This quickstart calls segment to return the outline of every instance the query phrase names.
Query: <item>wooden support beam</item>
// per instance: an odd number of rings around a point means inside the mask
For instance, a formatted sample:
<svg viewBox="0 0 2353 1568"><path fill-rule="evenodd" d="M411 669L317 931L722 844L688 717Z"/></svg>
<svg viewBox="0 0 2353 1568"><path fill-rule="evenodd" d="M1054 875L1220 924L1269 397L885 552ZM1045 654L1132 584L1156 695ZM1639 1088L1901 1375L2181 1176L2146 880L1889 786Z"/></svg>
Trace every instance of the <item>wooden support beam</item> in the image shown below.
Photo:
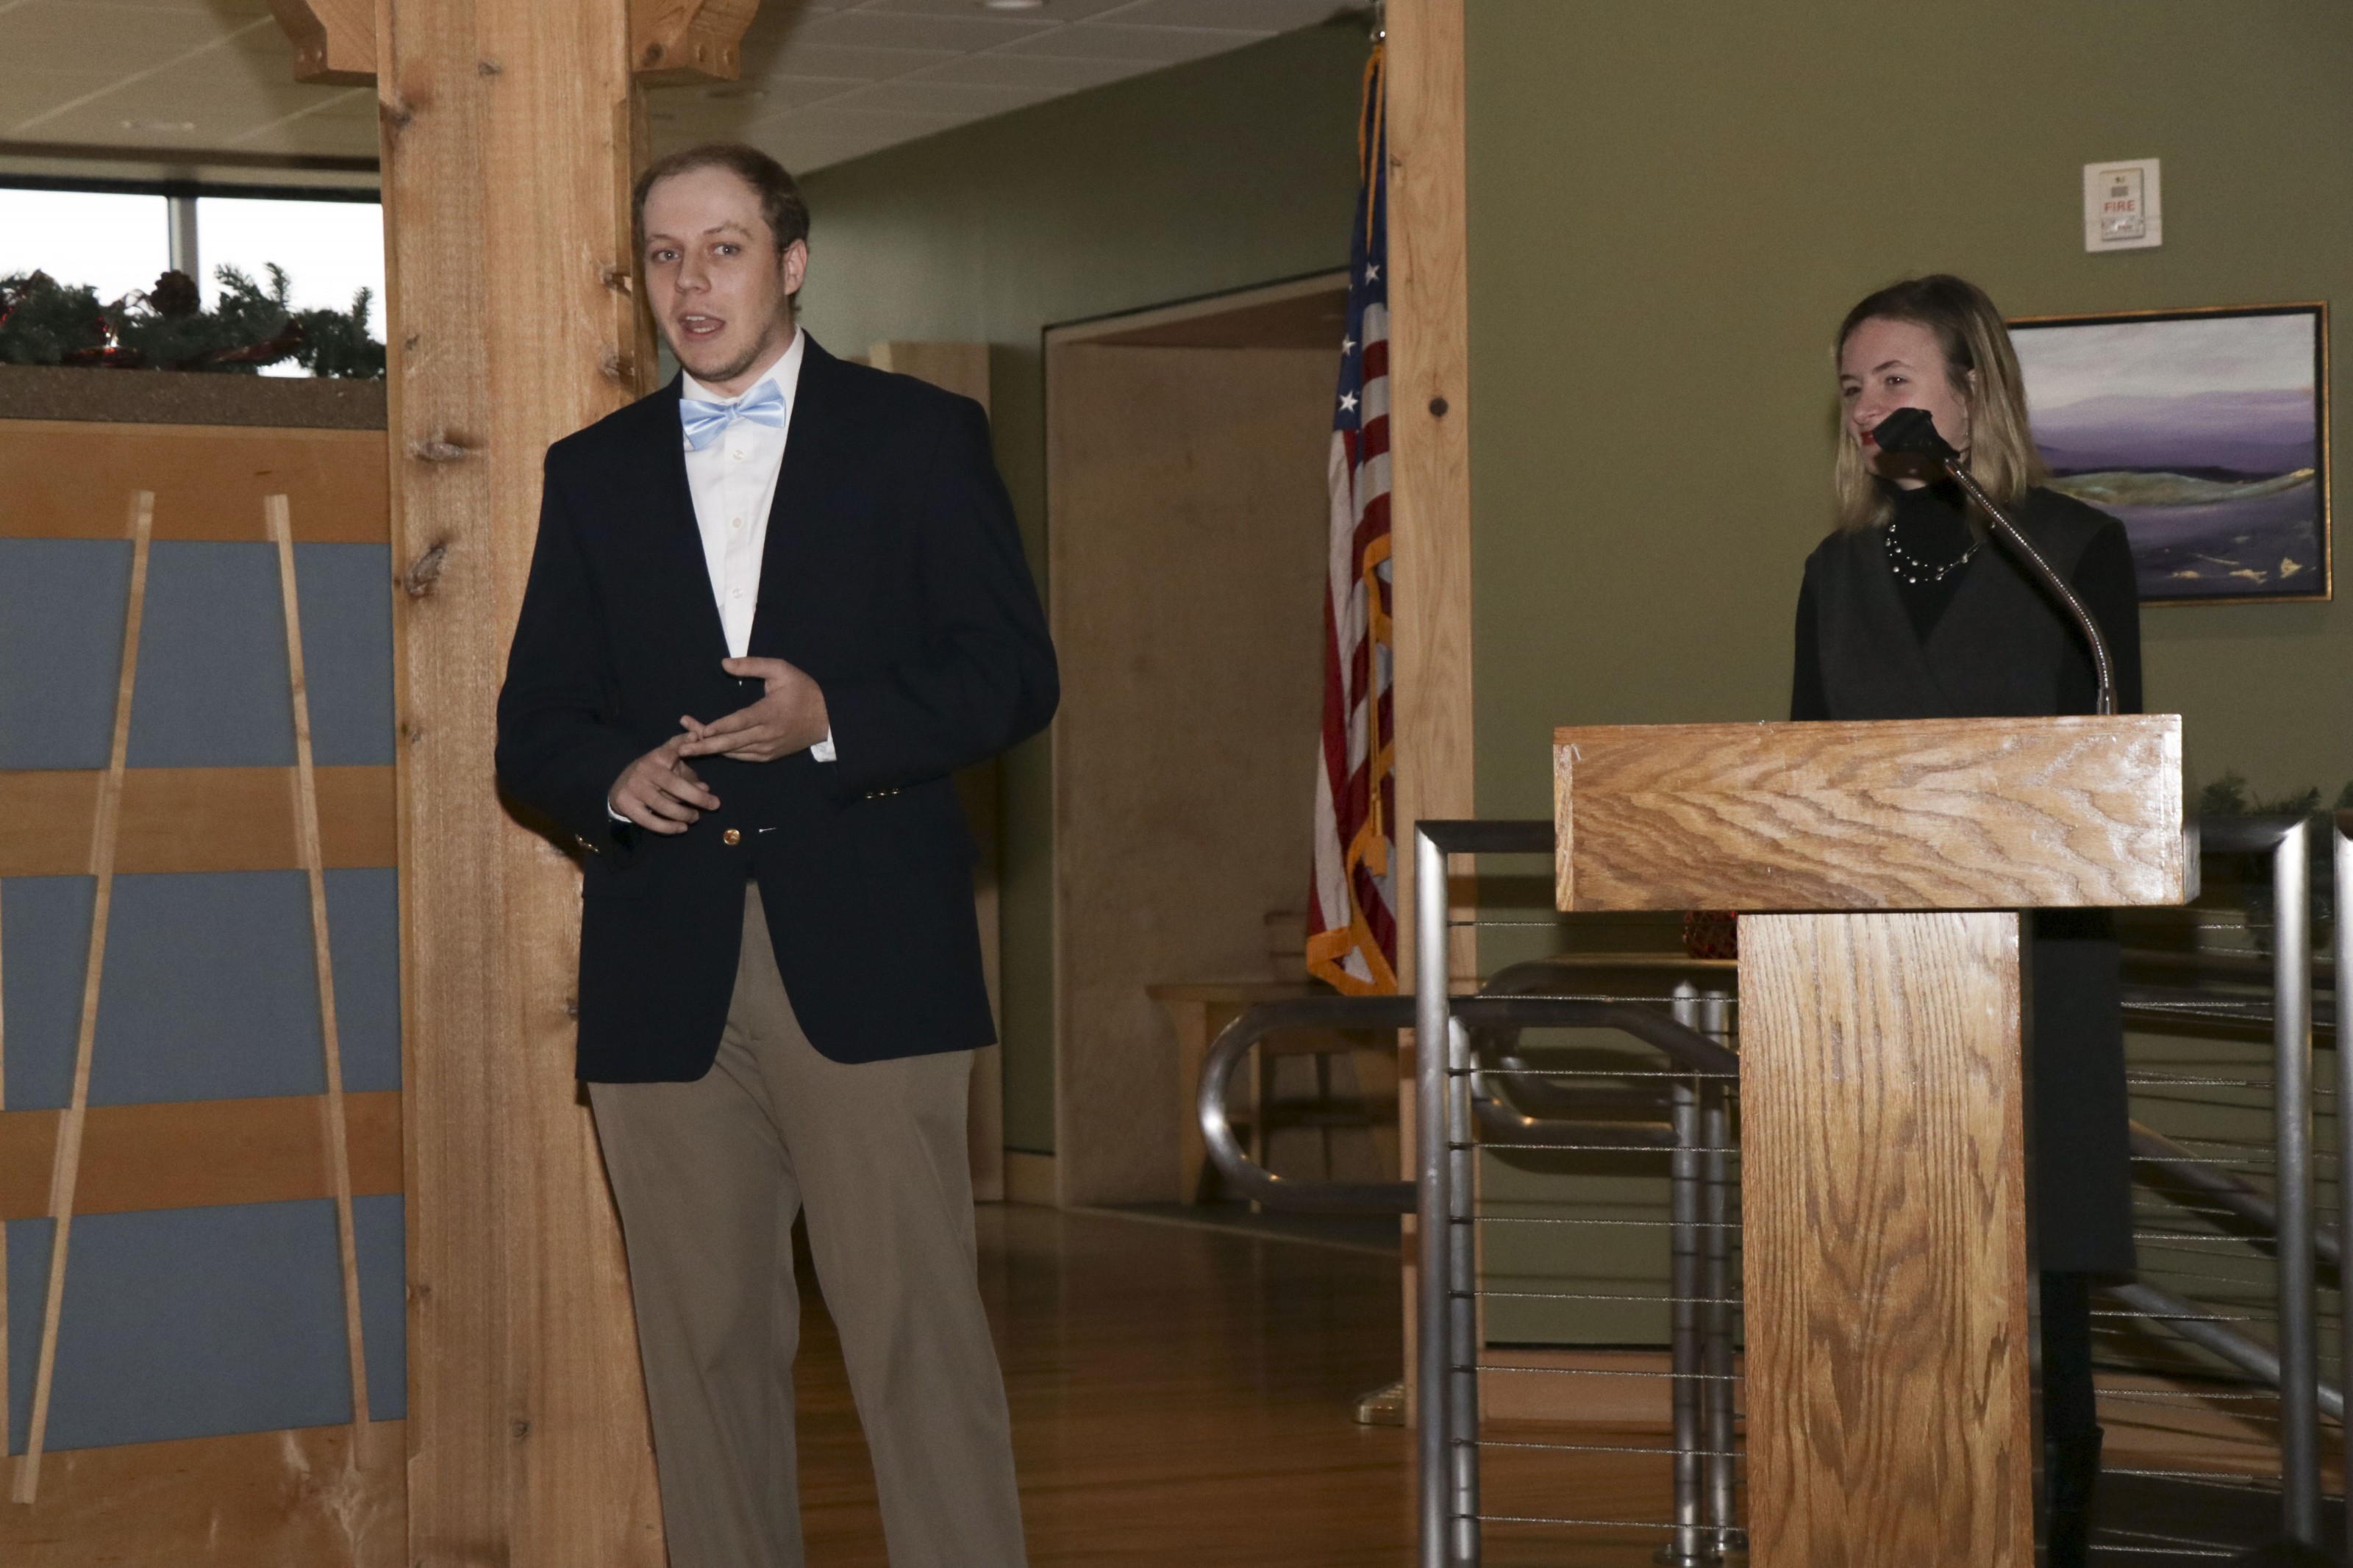
<svg viewBox="0 0 2353 1568"><path fill-rule="evenodd" d="M91 475L103 475L109 483L157 493L154 537L159 541L262 542L261 502L270 493L286 493L297 520L297 542L384 543L387 538L385 432L366 429L307 429L222 426L117 424L99 420L0 420L0 494L8 500L0 515L0 537L120 539L120 520L87 501Z"/></svg>
<svg viewBox="0 0 2353 1568"><path fill-rule="evenodd" d="M665 83L699 79L734 80L740 75L740 43L760 0L628 0L628 62L638 79ZM378 73L377 0L269 0L273 14L294 48L293 75L297 80L322 85L373 86Z"/></svg>
<svg viewBox="0 0 2353 1568"><path fill-rule="evenodd" d="M1465 0L1390 0L1386 8L1388 237L1389 248L1391 497L1397 858L1393 871L1400 934L1397 967L1400 986L1413 986L1414 822L1475 816L1472 646ZM1413 1174L1414 1058L1410 1046L1398 1051L1401 1175ZM1411 1218L1408 1218L1402 1257L1409 1421L1416 1284ZM1475 932L1459 928L1448 953L1455 973L1476 972ZM1461 901L1475 899L1466 878Z"/></svg>
<svg viewBox="0 0 2353 1568"><path fill-rule="evenodd" d="M630 57L633 70L641 81L666 82L700 79L735 80L740 73L740 41L758 7L759 0L629 0Z"/></svg>
<svg viewBox="0 0 2353 1568"><path fill-rule="evenodd" d="M376 73L375 0L270 0L270 10L294 47L293 74L297 80L313 85L372 86Z"/></svg>
<svg viewBox="0 0 2353 1568"><path fill-rule="evenodd" d="M1390 308L1391 490L1399 926L1410 931L1413 822L1475 816L1472 648L1469 315L1464 0L1391 0L1387 9L1388 177ZM1411 942L1399 941L1399 983L1411 985ZM1466 946L1453 956L1458 971L1473 957Z"/></svg>
<svg viewBox="0 0 2353 1568"><path fill-rule="evenodd" d="M78 1215L319 1199L334 1194L322 1096L290 1096L227 1100L180 1101L90 1107L86 1114L75 1205ZM0 1221L47 1215L61 1110L0 1110ZM403 1181L399 1092L384 1090L345 1096L351 1191L355 1197L400 1193Z"/></svg>
<svg viewBox="0 0 2353 1568"><path fill-rule="evenodd" d="M377 1422L364 1456L354 1451L348 1426L330 1426L66 1450L49 1455L41 1509L0 1509L0 1560L16 1568L408 1568L401 1549L402 1423Z"/></svg>
<svg viewBox="0 0 2353 1568"><path fill-rule="evenodd" d="M629 183L643 148L630 69L639 36L628 0L375 0L375 37L386 227L392 543L406 592L395 595L410 1247L408 1560L657 1568L665 1555L619 1237L587 1112L572 1078L578 901L576 870L558 847L500 811L493 790L494 700L533 544L544 448L638 394L651 369L628 225ZM652 29L665 68L734 65L723 22L750 5L685 6L671 30Z"/></svg>
<svg viewBox="0 0 2353 1568"><path fill-rule="evenodd" d="M122 874L300 869L296 830L284 806L296 780L292 768L128 768L120 800L116 869ZM0 877L71 876L88 871L88 849L106 775L100 770L0 771ZM322 864L327 870L396 866L396 769L388 766L316 767Z"/></svg>

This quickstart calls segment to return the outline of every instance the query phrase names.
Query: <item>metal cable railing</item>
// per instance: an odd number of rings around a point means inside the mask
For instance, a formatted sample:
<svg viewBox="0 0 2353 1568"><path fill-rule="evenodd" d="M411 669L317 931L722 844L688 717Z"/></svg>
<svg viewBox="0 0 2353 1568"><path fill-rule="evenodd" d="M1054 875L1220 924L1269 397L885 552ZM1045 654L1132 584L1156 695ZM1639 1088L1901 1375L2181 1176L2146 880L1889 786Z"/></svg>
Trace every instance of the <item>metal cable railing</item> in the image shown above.
<svg viewBox="0 0 2353 1568"><path fill-rule="evenodd" d="M1548 960L1503 969L1475 996L1335 997L1263 1005L1240 1017L1213 1048L1199 1100L1212 1158L1236 1193L1278 1207L1421 1213L1419 1382L1430 1398L1419 1424L1421 1560L1426 1568L1470 1568L1486 1525L1643 1532L1660 1538L1659 1562L1708 1563L1742 1545L1737 1174L1736 1016L1728 963L1586 956L1597 968L1665 970L1688 976L1674 997L1566 994L1577 977ZM2226 1050L2140 1064L2130 1083L2140 1116L2131 1130L2144 1279L2111 1289L2094 1318L2104 1342L2145 1363L2154 1329L2206 1356L2199 1387L2104 1392L2103 1401L2157 1410L2200 1403L2276 1436L2277 1472L2245 1476L2110 1465L2108 1474L2275 1492L2287 1533L2316 1541L2320 1508L2319 1417L2343 1421L2342 1389L2321 1380L2317 1352L2319 1267L2340 1261L2339 1224L2320 1227L2316 1170L2346 1163L2347 1126L2327 1152L2314 1142L2314 1103L2353 1099L2353 1068L2340 1052L2336 1085L2312 1082L2313 976L2344 972L2353 940L2339 921L2334 964L2311 960L2307 826L2300 818L2252 818L2207 826L2203 852L2268 859L2275 915L2266 990L2214 991L2206 980L2245 987L2263 976L2253 955L2164 954L2165 985L2128 985L2126 1011L2137 1025L2269 1034L2268 1071L2253 1072ZM1297 1183L1249 1162L1224 1117L1226 1085L1258 1037L1291 1026L1394 1028L1411 1024L1429 1043L1418 1068L1419 1179L1414 1183ZM1671 1393L1668 1442L1564 1441L1481 1427L1482 1375L1665 1381ZM1481 1455L1542 1455L1657 1456L1672 1472L1668 1519L1597 1519L1581 1510L1481 1510ZM1487 1345L1481 1317L1487 1304L1664 1308L1669 1348L1666 1368L1551 1364ZM1514 1213L1478 1202L1482 1157L1665 1162L1666 1211ZM1482 1279L1482 1237L1663 1233L1667 1289L1535 1289L1557 1281ZM1419 973L1443 977L1454 927L1553 923L1461 921L1444 907L1450 854L1549 854L1549 822L1425 823L1416 843L1421 888L1440 890L1416 910ZM1521 1032L1536 1028L1605 1029L1636 1039L1651 1056L1597 1064L1524 1049ZM2242 1549L2182 1536L2109 1529L2098 1540L2102 1555L2196 1558ZM2353 815L2330 836L2338 908L2353 908ZM2353 1367L2353 1326L2339 1313L2343 1366Z"/></svg>

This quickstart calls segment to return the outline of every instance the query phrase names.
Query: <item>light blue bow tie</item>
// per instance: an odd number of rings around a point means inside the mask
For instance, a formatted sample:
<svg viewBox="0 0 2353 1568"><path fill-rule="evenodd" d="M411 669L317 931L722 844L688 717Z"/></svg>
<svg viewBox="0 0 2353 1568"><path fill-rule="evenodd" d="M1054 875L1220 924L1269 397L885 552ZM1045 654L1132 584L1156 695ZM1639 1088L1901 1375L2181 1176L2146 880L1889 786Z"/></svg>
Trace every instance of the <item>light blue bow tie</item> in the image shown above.
<svg viewBox="0 0 2353 1568"><path fill-rule="evenodd" d="M765 381L746 395L733 402L717 402L681 397L681 409L684 437L690 448L700 451L708 446L738 419L781 429L786 424L786 405L780 386L774 380Z"/></svg>

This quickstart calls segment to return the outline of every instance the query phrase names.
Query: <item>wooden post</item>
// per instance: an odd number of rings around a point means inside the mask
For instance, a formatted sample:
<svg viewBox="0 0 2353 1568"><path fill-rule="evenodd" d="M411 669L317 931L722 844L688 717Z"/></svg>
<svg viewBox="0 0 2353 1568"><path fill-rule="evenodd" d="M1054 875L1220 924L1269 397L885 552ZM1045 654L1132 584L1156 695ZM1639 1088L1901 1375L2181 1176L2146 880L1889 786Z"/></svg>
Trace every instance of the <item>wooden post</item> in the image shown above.
<svg viewBox="0 0 2353 1568"><path fill-rule="evenodd" d="M1393 877L1399 931L1396 967L1402 988L1414 985L1410 912L1414 907L1412 830L1416 820L1475 816L1471 600L1465 0L1388 0L1386 22L1390 338L1390 394L1396 844ZM1400 1174L1413 1175L1413 1054L1398 1052ZM1414 1221L1408 1217L1401 1250L1409 1420L1416 1296ZM1449 948L1456 973L1476 973L1476 933L1464 927Z"/></svg>
<svg viewBox="0 0 2353 1568"><path fill-rule="evenodd" d="M493 782L494 705L535 534L544 449L644 391L652 370L636 291L627 193L639 151L631 58L664 71L730 78L754 0L375 0L371 26L353 0L273 0L307 68L376 84L383 135L397 705L409 1296L409 1562L499 1562L518 1568L659 1568L664 1553L624 1261L591 1121L572 1078L578 876L565 849L503 810Z"/></svg>
<svg viewBox="0 0 2353 1568"><path fill-rule="evenodd" d="M1398 905L1401 927L1410 925L1411 825L1417 820L1475 816L1471 626L1470 407L1463 0L1390 0L1387 12L1392 479ZM1475 965L1475 948L1465 931L1452 958L1459 971ZM1399 941L1399 984L1412 985L1410 941Z"/></svg>

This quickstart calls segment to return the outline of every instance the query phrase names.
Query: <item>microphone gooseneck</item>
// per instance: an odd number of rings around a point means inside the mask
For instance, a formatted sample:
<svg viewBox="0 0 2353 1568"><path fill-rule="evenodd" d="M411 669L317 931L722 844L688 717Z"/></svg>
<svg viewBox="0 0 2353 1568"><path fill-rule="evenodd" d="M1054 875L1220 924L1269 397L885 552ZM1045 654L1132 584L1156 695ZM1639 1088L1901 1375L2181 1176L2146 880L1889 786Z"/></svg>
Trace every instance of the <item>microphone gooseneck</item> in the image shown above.
<svg viewBox="0 0 2353 1568"><path fill-rule="evenodd" d="M1935 461L1988 516L1996 537L2071 615L2084 637L2094 664L2097 690L2095 711L2103 717L2115 714L2113 659L2106 639L2094 616L2064 578L1971 476L1961 455L1936 429L1933 416L1924 409L1906 407L1891 412L1872 429L1873 441L1883 450L1924 457Z"/></svg>

